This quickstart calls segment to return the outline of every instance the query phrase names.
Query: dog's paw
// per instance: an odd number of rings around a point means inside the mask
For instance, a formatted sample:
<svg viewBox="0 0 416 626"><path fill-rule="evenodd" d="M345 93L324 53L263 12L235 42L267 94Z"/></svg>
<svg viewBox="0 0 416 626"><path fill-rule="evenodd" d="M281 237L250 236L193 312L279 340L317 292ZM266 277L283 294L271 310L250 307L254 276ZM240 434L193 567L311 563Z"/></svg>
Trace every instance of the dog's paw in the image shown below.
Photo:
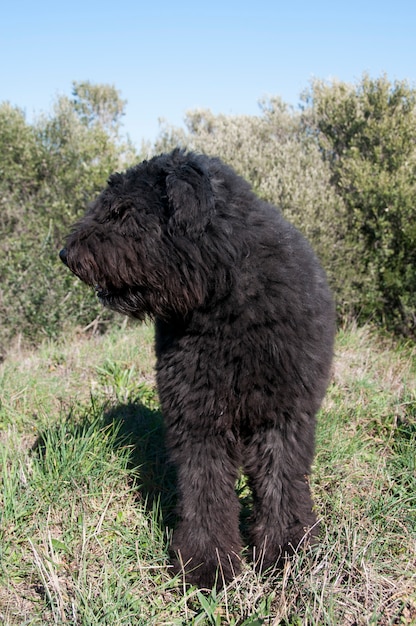
<svg viewBox="0 0 416 626"><path fill-rule="evenodd" d="M317 523L311 528L305 527L298 525L291 528L290 539L283 542L275 538L266 536L263 540L254 541L249 553L249 557L255 564L256 571L261 573L273 569L279 570L284 567L286 560L301 552L305 553L310 548L314 546L318 543L318 535L319 527Z"/></svg>
<svg viewBox="0 0 416 626"><path fill-rule="evenodd" d="M187 584L202 588L211 589L215 587L218 589L224 586L234 578L239 572L241 568L241 561L239 556L235 553L229 554L220 554L217 549L215 556L208 558L195 555L186 559L181 551L176 552L171 560L174 573L182 576Z"/></svg>

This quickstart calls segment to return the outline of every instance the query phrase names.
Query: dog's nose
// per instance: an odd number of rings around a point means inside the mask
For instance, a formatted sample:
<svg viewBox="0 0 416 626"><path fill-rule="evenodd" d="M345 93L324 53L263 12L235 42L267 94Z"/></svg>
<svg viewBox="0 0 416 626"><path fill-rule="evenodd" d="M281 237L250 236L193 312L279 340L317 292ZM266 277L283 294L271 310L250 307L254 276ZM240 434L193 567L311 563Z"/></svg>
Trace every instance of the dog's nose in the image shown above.
<svg viewBox="0 0 416 626"><path fill-rule="evenodd" d="M66 265L68 265L67 260L67 252L66 248L64 248L59 252L59 256L62 262Z"/></svg>

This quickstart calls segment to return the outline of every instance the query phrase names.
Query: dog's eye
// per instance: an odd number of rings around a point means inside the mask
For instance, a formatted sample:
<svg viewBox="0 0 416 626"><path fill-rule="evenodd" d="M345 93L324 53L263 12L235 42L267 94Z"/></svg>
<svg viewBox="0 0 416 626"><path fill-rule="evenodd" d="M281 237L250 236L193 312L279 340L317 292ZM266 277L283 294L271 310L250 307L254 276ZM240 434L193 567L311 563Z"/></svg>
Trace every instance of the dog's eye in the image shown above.
<svg viewBox="0 0 416 626"><path fill-rule="evenodd" d="M120 220L124 218L128 213L131 208L131 204L127 203L120 203L118 204L114 204L111 208L111 216L113 219Z"/></svg>

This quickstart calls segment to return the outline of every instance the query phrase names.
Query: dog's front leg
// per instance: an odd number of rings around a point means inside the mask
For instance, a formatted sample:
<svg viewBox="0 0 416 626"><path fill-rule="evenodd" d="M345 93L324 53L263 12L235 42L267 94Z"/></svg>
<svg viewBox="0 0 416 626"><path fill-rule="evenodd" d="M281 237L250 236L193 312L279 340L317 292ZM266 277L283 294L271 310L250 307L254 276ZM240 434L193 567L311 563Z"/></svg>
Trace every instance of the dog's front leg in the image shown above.
<svg viewBox="0 0 416 626"><path fill-rule="evenodd" d="M239 502L235 492L235 484L239 468L239 460L236 451L236 441L231 433L212 434L195 427L183 437L168 429L168 443L171 453L171 457L177 468L179 500L178 507L178 523L173 535L172 550L174 570L185 574L186 581L199 587L211 588L215 583L219 586L233 578L239 572L241 543L239 531Z"/></svg>

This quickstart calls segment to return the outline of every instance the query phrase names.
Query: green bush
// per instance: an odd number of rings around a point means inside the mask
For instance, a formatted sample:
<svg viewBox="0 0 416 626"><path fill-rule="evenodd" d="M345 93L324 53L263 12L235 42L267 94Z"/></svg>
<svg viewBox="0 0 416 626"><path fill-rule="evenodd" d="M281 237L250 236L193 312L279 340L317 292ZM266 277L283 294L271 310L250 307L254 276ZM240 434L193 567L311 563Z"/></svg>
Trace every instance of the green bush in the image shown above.
<svg viewBox="0 0 416 626"><path fill-rule="evenodd" d="M132 163L137 157L129 141L119 135L119 121L125 105L114 87L87 83L73 83L73 98L59 97L51 114L42 116L32 125L28 125L22 112L6 103L0 104L0 151L3 156L0 168L0 225L2 236L0 243L0 315L3 321L0 330L0 344L6 347L13 336L19 335L33 344L43 337L56 336L68 323L86 326L99 316L101 322L110 317L109 313L103 311L93 295L62 267L57 254L71 225L85 210L88 203L104 185L109 174Z"/></svg>
<svg viewBox="0 0 416 626"><path fill-rule="evenodd" d="M390 83L386 77L372 79L365 75L357 85L338 83L328 84L316 80L306 98L306 127L315 134L325 161L331 168L333 185L346 207L346 231L344 248L353 251L347 288L343 291L349 309L356 315L373 320L406 335L416 335L416 151L416 91L405 82Z"/></svg>
<svg viewBox="0 0 416 626"><path fill-rule="evenodd" d="M220 157L251 182L256 193L275 204L310 240L327 272L341 318L355 317L373 321L406 335L416 335L416 143L416 91L403 82L390 83L385 76L375 80L365 76L355 85L315 81L305 94L303 108L297 112L275 97L261 102L258 116L215 115L207 109L187 113L184 130L164 125L154 145L147 148L153 154L180 146ZM103 310L92 293L60 265L57 254L69 227L103 186L110 172L123 169L139 159L129 140L121 135L120 122L126 104L113 86L74 82L72 98L59 96L51 113L28 125L23 112L7 103L0 104L0 284L0 347L6 347L15 334L32 343L59 334L68 325L107 325L113 314Z"/></svg>

